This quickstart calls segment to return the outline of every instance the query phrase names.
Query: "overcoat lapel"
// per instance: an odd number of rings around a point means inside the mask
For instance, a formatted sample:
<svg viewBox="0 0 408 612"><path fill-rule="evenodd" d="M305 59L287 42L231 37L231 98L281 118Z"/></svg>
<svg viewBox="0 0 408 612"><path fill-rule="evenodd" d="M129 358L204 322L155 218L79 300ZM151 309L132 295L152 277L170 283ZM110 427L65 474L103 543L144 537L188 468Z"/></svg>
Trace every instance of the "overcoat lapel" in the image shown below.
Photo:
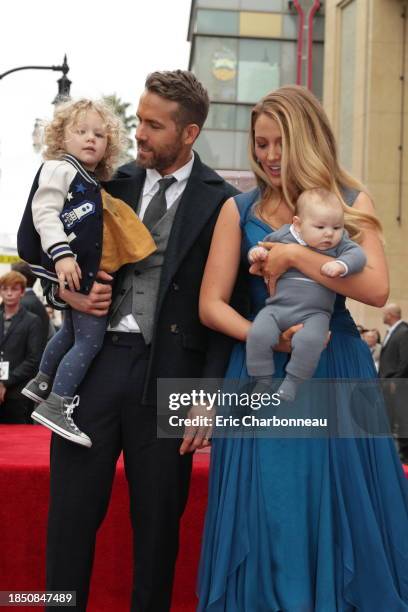
<svg viewBox="0 0 408 612"><path fill-rule="evenodd" d="M114 197L120 198L133 208L134 211L136 212L145 180L146 172L144 169L140 168L132 161L118 171L118 177L107 182L103 185L109 193ZM127 266L123 266L117 274L114 282L113 299L115 299L116 292L121 286L126 273Z"/></svg>
<svg viewBox="0 0 408 612"><path fill-rule="evenodd" d="M175 275L182 261L217 208L223 198L223 194L210 183L201 178L199 172L191 175L181 199L179 205L171 231L164 261L161 278L156 312L159 312L162 300L172 279ZM201 163L198 159L198 165L202 167Z"/></svg>
<svg viewBox="0 0 408 612"><path fill-rule="evenodd" d="M104 184L104 186L109 193L114 197L122 199L136 211L146 174L145 170L138 168L134 163L134 170L132 175L127 174L121 177L115 178Z"/></svg>
<svg viewBox="0 0 408 612"><path fill-rule="evenodd" d="M164 296L173 277L176 273L181 262L222 200L224 196L216 186L223 181L217 174L203 165L196 152L195 159L191 175L181 198L172 227L168 243L161 276L156 313L158 313ZM106 189L113 196L124 200L136 210L147 172L132 162L119 169L118 177L106 183ZM120 287L120 276L116 279L115 286Z"/></svg>

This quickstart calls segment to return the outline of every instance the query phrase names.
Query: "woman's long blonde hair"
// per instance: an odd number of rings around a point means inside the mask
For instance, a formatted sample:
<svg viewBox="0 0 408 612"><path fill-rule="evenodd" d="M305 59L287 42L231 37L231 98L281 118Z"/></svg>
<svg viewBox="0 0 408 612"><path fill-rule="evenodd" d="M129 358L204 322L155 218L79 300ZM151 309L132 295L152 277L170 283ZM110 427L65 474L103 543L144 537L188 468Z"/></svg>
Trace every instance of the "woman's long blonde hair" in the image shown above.
<svg viewBox="0 0 408 612"><path fill-rule="evenodd" d="M346 204L343 197L342 188L349 188L366 192L365 187L345 171L339 164L334 136L324 109L315 96L307 89L300 86L293 85L282 87L268 94L253 108L251 116L251 127L249 152L251 165L261 192L261 199L259 205L260 215L265 204L276 192L255 156L255 125L259 115L265 115L276 121L280 128L282 136L282 152L281 169L282 193L288 205L295 211L295 202L303 191L316 188L324 188L335 193L343 204L345 215L345 225L351 237L355 240L361 238L361 224L367 224L381 233L381 225L377 218L372 215L356 210Z"/></svg>
<svg viewBox="0 0 408 612"><path fill-rule="evenodd" d="M95 175L101 180L108 180L113 174L117 166L124 161L127 144L126 134L121 120L115 113L111 107L103 101L98 101L86 99L61 103L56 107L52 121L45 125L44 139L45 149L42 157L47 160L52 159L61 159L66 152L65 144L66 134L66 128L73 129L83 115L90 111L95 111L101 116L107 135L107 145L104 157L99 163L95 170Z"/></svg>

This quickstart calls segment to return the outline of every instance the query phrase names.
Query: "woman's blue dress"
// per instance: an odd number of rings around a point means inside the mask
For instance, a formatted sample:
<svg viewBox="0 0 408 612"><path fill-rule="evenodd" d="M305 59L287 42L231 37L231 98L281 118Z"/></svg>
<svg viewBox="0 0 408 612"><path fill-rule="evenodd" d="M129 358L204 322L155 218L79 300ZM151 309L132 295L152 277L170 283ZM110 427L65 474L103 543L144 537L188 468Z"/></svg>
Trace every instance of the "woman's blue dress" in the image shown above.
<svg viewBox="0 0 408 612"><path fill-rule="evenodd" d="M388 437L356 438L230 438L213 438L208 504L199 574L198 588L199 612L408 612L408 486L392 440ZM331 339L321 357L315 378L373 379L376 374L368 347L361 340L342 296L338 296L331 322ZM268 226L252 214L252 205L258 195L255 191L236 198L241 218L244 254L271 230ZM239 343L234 347L226 378L246 380L245 343ZM253 314L263 307L266 295L263 280L252 275L249 280ZM277 376L282 377L287 354L276 354ZM346 196L351 205L356 193Z"/></svg>

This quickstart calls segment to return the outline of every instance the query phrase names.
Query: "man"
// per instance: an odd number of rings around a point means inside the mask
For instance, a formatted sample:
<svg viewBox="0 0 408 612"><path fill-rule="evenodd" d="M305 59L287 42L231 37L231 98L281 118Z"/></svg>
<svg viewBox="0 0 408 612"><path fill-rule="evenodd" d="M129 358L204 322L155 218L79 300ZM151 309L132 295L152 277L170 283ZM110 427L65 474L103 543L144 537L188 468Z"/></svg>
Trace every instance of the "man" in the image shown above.
<svg viewBox="0 0 408 612"><path fill-rule="evenodd" d="M21 395L21 390L28 381L37 371L42 352L42 333L40 320L37 316L27 311L21 304L26 285L26 279L21 273L12 271L0 277L0 295L2 302L0 309L0 424L30 424L30 414L33 407L32 402Z"/></svg>
<svg viewBox="0 0 408 612"><path fill-rule="evenodd" d="M369 329L364 331L362 335L362 339L366 342L370 349L377 372L378 371L379 365L379 360L381 352L381 344L379 341L379 335L377 329Z"/></svg>
<svg viewBox="0 0 408 612"><path fill-rule="evenodd" d="M51 496L48 537L47 588L51 590L72 590L77 592L77 610L86 610L96 532L106 513L117 459L123 448L131 503L130 511L134 535L135 566L131 610L136 612L164 612L170 609L174 567L177 554L179 522L187 500L192 458L190 453L180 454L180 440L156 438L156 378L218 377L223 375L230 350L230 340L211 332L200 323L198 315L199 290L215 223L223 202L237 192L202 162L192 148L206 118L209 104L208 95L192 73L183 71L153 73L149 76L137 110L137 160L121 168L116 179L106 185L110 193L132 205L151 231L158 250L144 262L124 267L115 283L109 326L104 345L80 389L80 404L75 416L78 426L93 439L93 447L86 450L59 438L53 438L51 457ZM88 296L63 291L54 301L56 305L61 298L79 310L95 314L106 314L110 303L110 286L96 282ZM207 443L199 436L184 446L184 450L192 450ZM109 276L101 272L99 279L109 281Z"/></svg>
<svg viewBox="0 0 408 612"><path fill-rule="evenodd" d="M384 338L380 356L379 377L385 379L395 379L395 383L385 386L385 394L392 432L395 436L399 450L400 458L404 463L408 463L408 382L396 379L408 379L408 324L401 319L401 308L397 305L392 303L386 305L383 311L383 321L389 328Z"/></svg>
<svg viewBox="0 0 408 612"><path fill-rule="evenodd" d="M22 306L28 311L38 316L41 323L41 341L42 351L43 351L48 340L50 332L50 324L48 315L43 304L35 293L33 287L37 279L37 278L32 272L28 264L20 260L19 262L13 263L11 267L13 271L16 271L20 273L25 277L27 285L21 301Z"/></svg>

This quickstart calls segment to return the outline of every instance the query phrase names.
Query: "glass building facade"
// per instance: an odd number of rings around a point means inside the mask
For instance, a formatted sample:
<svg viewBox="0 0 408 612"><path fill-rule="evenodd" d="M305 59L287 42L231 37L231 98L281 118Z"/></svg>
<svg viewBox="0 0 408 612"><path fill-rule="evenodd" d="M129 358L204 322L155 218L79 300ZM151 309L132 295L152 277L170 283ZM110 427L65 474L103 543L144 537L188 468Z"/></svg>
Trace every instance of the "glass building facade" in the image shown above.
<svg viewBox="0 0 408 612"><path fill-rule="evenodd" d="M245 170L249 168L247 153L249 119L252 106L268 92L284 84L296 83L298 15L287 0L197 0L192 3L189 32L191 44L190 68L208 89L211 105L209 116L196 148L206 162L213 167L222 170ZM324 19L320 12L314 17L313 42L313 90L321 99L322 93Z"/></svg>

